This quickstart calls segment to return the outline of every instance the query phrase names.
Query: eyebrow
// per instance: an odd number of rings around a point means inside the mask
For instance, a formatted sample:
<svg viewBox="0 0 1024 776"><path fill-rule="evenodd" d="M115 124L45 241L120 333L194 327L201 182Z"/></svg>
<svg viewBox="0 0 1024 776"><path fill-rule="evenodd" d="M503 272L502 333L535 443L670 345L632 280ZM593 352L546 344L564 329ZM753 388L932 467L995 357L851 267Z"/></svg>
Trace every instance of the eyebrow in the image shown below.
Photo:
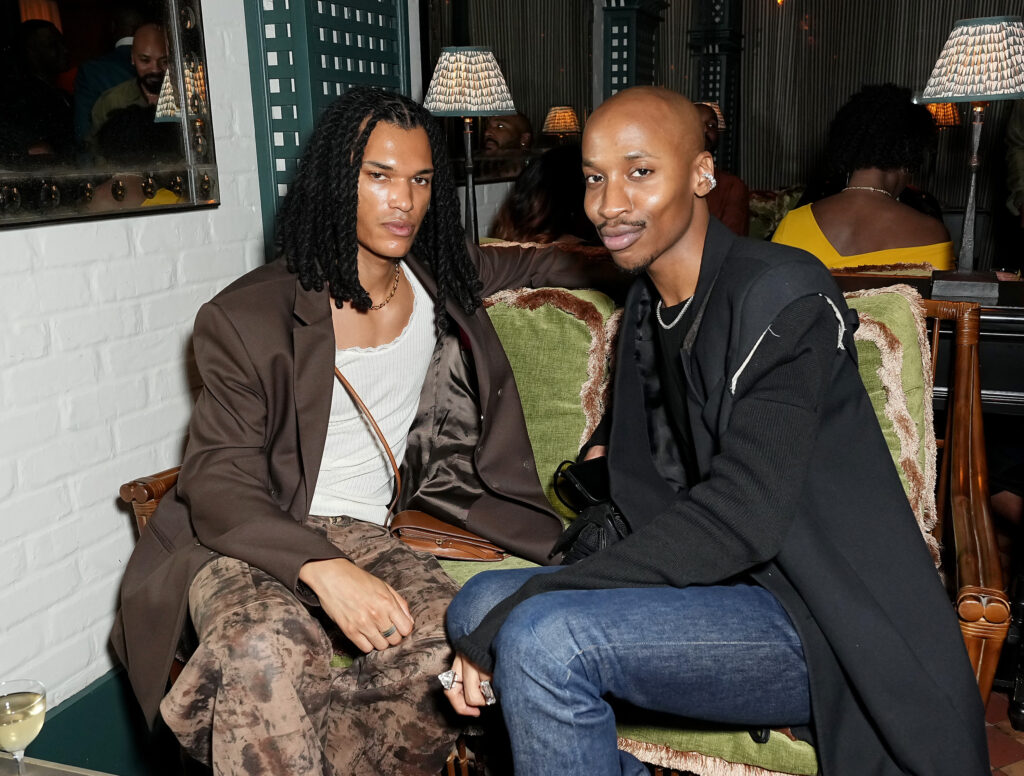
<svg viewBox="0 0 1024 776"><path fill-rule="evenodd" d="M384 163L371 160L364 160L362 165L367 165L385 171L394 171L394 167L391 166ZM425 168L412 174L415 176L427 174L432 174L436 171L432 168Z"/></svg>
<svg viewBox="0 0 1024 776"><path fill-rule="evenodd" d="M659 159L658 155L646 151L640 150L638 151L634 151L623 155L623 158L630 161L644 158ZM582 165L587 166L597 166L594 161L586 158L582 159Z"/></svg>

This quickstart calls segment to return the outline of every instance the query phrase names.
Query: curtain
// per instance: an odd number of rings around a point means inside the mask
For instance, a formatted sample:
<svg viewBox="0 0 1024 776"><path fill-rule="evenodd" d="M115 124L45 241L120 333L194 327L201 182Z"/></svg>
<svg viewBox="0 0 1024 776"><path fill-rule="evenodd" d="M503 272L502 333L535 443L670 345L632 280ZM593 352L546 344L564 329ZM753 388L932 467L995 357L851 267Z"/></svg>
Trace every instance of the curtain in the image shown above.
<svg viewBox="0 0 1024 776"><path fill-rule="evenodd" d="M19 0L20 14L21 21L26 21L35 19L39 19L51 22L63 33L57 0Z"/></svg>

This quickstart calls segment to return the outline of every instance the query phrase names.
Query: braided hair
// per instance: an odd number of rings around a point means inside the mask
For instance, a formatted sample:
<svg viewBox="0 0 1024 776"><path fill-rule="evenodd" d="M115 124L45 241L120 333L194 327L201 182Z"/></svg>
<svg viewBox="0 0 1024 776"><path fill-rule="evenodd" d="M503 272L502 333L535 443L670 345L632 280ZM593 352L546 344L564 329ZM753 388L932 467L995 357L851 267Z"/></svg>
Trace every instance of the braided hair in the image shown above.
<svg viewBox="0 0 1024 776"><path fill-rule="evenodd" d="M285 255L289 271L297 274L304 289L320 291L326 286L339 309L345 301L361 312L368 310L373 302L359 281L357 263L357 228L358 180L366 144L374 128L380 121L405 130L424 128L430 144L434 169L429 206L414 242L413 252L430 270L436 282L435 322L439 332L448 328L444 302L450 298L469 315L480 305L480 282L466 246L455 185L447 155L446 142L439 125L423 107L403 95L365 87L351 89L325 109L307 143L298 172L281 207L277 223L276 253Z"/></svg>
<svg viewBox="0 0 1024 776"><path fill-rule="evenodd" d="M827 156L832 169L842 174L848 174L856 170L872 167L884 170L904 169L914 173L922 168L928 151L934 149L937 143L937 130L932 116L924 106L913 103L911 90L890 84L865 86L840 109L833 120L829 132Z"/></svg>

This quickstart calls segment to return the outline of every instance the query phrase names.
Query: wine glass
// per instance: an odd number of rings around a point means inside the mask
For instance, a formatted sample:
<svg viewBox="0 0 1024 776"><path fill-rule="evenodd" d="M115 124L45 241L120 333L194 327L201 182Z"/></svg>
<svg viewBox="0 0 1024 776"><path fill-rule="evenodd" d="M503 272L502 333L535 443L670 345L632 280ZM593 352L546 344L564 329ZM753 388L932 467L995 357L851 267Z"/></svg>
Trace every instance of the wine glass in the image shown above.
<svg viewBox="0 0 1024 776"><path fill-rule="evenodd" d="M0 749L12 754L17 762L20 774L24 773L22 760L25 748L34 740L41 730L44 721L46 705L46 692L42 683L32 680L16 680L0 682Z"/></svg>

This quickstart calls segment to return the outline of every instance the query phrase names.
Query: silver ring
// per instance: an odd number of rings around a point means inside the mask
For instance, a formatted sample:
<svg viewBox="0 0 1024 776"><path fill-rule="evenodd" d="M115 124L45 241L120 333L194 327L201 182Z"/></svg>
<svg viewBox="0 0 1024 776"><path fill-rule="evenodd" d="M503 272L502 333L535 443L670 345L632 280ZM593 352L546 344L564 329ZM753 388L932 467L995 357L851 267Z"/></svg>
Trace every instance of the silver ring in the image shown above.
<svg viewBox="0 0 1024 776"><path fill-rule="evenodd" d="M453 669L449 670L437 675L437 677L445 691L451 690L455 683L462 682Z"/></svg>
<svg viewBox="0 0 1024 776"><path fill-rule="evenodd" d="M393 624L386 630L381 632L382 637L387 638L394 634L397 631L397 627Z"/></svg>
<svg viewBox="0 0 1024 776"><path fill-rule="evenodd" d="M480 691L484 698L487 706L494 705L497 701L489 680L482 680L479 685Z"/></svg>

